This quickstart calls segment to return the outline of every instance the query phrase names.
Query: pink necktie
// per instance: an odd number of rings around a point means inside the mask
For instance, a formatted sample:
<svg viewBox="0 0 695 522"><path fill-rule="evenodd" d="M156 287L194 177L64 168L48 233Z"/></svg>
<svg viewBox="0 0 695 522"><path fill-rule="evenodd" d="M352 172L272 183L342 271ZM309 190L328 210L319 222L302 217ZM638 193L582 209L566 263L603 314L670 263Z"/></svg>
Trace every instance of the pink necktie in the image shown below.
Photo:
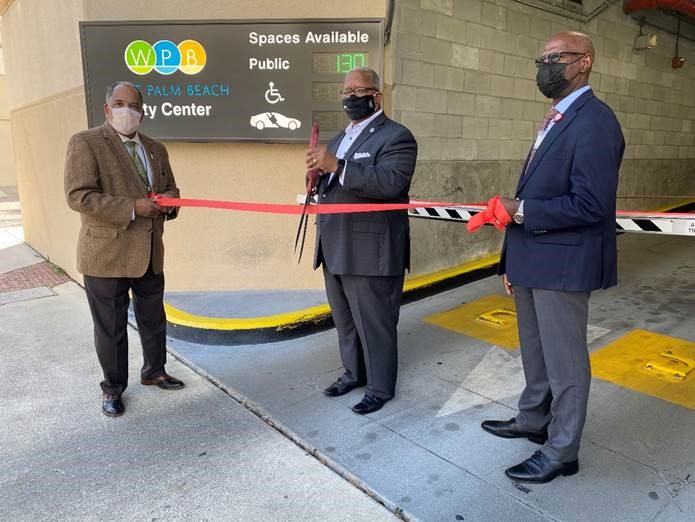
<svg viewBox="0 0 695 522"><path fill-rule="evenodd" d="M561 114L560 112L556 110L552 105L539 125L538 132L543 131L547 128L551 121ZM527 172L535 155L536 151L535 145L531 150L530 156L526 168L526 172Z"/></svg>
<svg viewBox="0 0 695 522"><path fill-rule="evenodd" d="M560 114L560 112L556 110L553 105L548 111L539 126L539 131L545 130L549 124L556 116Z"/></svg>

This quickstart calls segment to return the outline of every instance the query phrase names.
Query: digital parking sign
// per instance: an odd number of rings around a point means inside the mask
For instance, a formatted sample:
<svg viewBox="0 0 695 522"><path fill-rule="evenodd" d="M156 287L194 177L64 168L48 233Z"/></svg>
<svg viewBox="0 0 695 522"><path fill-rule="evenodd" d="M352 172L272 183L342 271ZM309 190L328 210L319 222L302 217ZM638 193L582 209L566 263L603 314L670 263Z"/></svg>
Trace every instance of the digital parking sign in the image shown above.
<svg viewBox="0 0 695 522"><path fill-rule="evenodd" d="M80 29L88 121L90 127L101 124L104 119L103 105L107 86L123 79L138 86L143 94L145 115L142 128L146 134L161 140L218 141L306 142L313 120L320 124L322 141L331 137L347 125L339 93L345 73L356 67L370 67L381 75L383 68L383 24L381 20L322 20L318 21L292 21L80 22Z"/></svg>

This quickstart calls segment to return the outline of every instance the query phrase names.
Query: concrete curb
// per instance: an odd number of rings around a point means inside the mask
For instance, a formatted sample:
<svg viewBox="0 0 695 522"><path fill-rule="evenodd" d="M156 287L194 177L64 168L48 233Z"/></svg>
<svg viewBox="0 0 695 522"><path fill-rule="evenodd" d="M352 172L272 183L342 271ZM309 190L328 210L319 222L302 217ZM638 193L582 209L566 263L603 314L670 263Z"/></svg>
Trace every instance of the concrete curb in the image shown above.
<svg viewBox="0 0 695 522"><path fill-rule="evenodd" d="M208 345L238 345L270 343L293 339L326 330L334 327L328 304L321 305L272 316L245 318L230 318L208 317L191 314L165 303L167 318L167 331L169 336L179 340ZM500 255L494 255L464 265L409 279L404 284L403 304L418 300L457 286L469 283L495 274Z"/></svg>

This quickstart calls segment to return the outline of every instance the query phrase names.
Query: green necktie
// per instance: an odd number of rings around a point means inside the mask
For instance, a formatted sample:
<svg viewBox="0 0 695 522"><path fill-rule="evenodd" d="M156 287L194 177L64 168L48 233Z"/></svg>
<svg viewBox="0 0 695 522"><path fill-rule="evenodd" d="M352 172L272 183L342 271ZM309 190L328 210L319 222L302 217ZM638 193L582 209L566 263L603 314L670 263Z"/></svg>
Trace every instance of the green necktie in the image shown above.
<svg viewBox="0 0 695 522"><path fill-rule="evenodd" d="M151 191L151 186L147 174L146 168L136 150L137 143L133 140L124 142L131 158L136 168L148 191Z"/></svg>

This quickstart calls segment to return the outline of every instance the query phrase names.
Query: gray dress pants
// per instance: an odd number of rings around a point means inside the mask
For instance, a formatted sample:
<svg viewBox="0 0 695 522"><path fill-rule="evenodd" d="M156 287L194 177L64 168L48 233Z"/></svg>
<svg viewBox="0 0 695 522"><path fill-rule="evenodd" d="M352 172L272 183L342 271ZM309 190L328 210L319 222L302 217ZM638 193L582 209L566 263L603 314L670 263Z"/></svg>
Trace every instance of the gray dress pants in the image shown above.
<svg viewBox="0 0 695 522"><path fill-rule="evenodd" d="M586 338L590 292L572 292L526 288L515 285L514 290L522 357L526 386L519 400L519 413L516 419L517 425L522 429L539 430L548 425L548 440L543 451L550 458L569 463L577 459L581 436L585 422L591 377L590 363Z"/></svg>

